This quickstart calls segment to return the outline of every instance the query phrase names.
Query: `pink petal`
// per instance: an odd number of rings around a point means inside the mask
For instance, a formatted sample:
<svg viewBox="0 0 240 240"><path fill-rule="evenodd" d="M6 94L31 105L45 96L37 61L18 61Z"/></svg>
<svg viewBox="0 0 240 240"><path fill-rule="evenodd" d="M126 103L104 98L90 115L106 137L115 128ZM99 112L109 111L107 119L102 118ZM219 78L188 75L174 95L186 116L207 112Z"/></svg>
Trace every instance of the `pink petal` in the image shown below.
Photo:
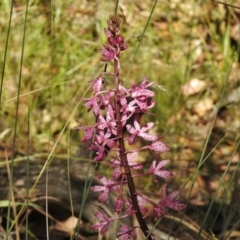
<svg viewBox="0 0 240 240"><path fill-rule="evenodd" d="M140 130L140 123L139 125L138 121L134 120L134 126L136 130Z"/></svg>
<svg viewBox="0 0 240 240"><path fill-rule="evenodd" d="M156 94L150 90L146 89L139 89L137 90L132 93L132 97L134 98L144 96L152 97Z"/></svg>
<svg viewBox="0 0 240 240"><path fill-rule="evenodd" d="M140 135L139 133L139 136L148 141L155 141L159 138L158 137L152 134L145 133L141 133Z"/></svg>
<svg viewBox="0 0 240 240"><path fill-rule="evenodd" d="M120 177L121 173L121 169L122 168L119 167L115 168L115 169L112 176L113 176L113 179L118 179Z"/></svg>
<svg viewBox="0 0 240 240"><path fill-rule="evenodd" d="M92 90L96 92L98 92L102 91L103 78L101 77L100 77L96 78L96 79L92 81Z"/></svg>
<svg viewBox="0 0 240 240"><path fill-rule="evenodd" d="M136 135L132 134L134 135L131 135L128 139L128 141L130 145L134 144L134 143L136 139Z"/></svg>
<svg viewBox="0 0 240 240"><path fill-rule="evenodd" d="M147 126L142 127L142 131L146 132L147 131L153 127L154 125L154 123L152 122L150 122L145 125Z"/></svg>
<svg viewBox="0 0 240 240"><path fill-rule="evenodd" d="M170 199L174 199L179 195L179 191L175 191L171 193L168 197Z"/></svg>
<svg viewBox="0 0 240 240"><path fill-rule="evenodd" d="M100 195L98 199L99 202L105 202L106 201L108 197L109 189L105 189Z"/></svg>
<svg viewBox="0 0 240 240"><path fill-rule="evenodd" d="M97 155L94 159L94 161L98 162L96 161L102 161L100 160L104 159L105 155L103 152L98 152L96 153Z"/></svg>
<svg viewBox="0 0 240 240"><path fill-rule="evenodd" d="M167 207L174 209L175 210L181 210L186 208L186 204L182 204L178 202L174 203L171 203L170 206Z"/></svg>
<svg viewBox="0 0 240 240"><path fill-rule="evenodd" d="M134 134L135 133L135 129L130 125L128 125L130 124L126 125L126 127L129 133Z"/></svg>
<svg viewBox="0 0 240 240"><path fill-rule="evenodd" d="M149 108L148 107L146 103L142 103L142 102L136 100L136 104L137 103L141 110L145 111Z"/></svg>
<svg viewBox="0 0 240 240"><path fill-rule="evenodd" d="M103 226L100 232L101 235L105 234L108 230L109 226L109 221L107 224Z"/></svg>
<svg viewBox="0 0 240 240"><path fill-rule="evenodd" d="M166 170L162 170L160 171L154 173L154 174L160 177L164 178L168 178L173 176L174 174Z"/></svg>
<svg viewBox="0 0 240 240"><path fill-rule="evenodd" d="M154 160L151 165L149 169L150 172L154 172L152 171L155 170L156 166L156 162L158 161Z"/></svg>
<svg viewBox="0 0 240 240"><path fill-rule="evenodd" d="M159 162L156 168L156 169L160 169L167 164L168 164L169 160L167 159L168 160L163 160Z"/></svg>
<svg viewBox="0 0 240 240"><path fill-rule="evenodd" d="M94 186L90 188L92 191L97 192L104 191L105 190L105 186L101 186L97 185L98 186Z"/></svg>
<svg viewBox="0 0 240 240"><path fill-rule="evenodd" d="M110 188L116 191L120 191L120 186L119 185L115 185Z"/></svg>
<svg viewBox="0 0 240 240"><path fill-rule="evenodd" d="M129 162L129 166L136 170L142 169L143 167L143 165L135 162L131 162L130 164Z"/></svg>
<svg viewBox="0 0 240 240"><path fill-rule="evenodd" d="M105 186L109 183L108 182L107 178L99 174L98 177L98 178Z"/></svg>
<svg viewBox="0 0 240 240"><path fill-rule="evenodd" d="M119 166L120 165L120 161L116 159L114 159L114 158L110 160L110 164L112 165Z"/></svg>
<svg viewBox="0 0 240 240"><path fill-rule="evenodd" d="M157 217L159 217L159 218L163 216L164 212L164 210L158 207L156 208L154 208L154 212Z"/></svg>
<svg viewBox="0 0 240 240"><path fill-rule="evenodd" d="M115 211L119 214L120 213L122 209L123 201L121 198L118 198L115 203Z"/></svg>
<svg viewBox="0 0 240 240"><path fill-rule="evenodd" d="M162 142L158 141L153 143L152 143L150 147L151 150L158 152L165 152L169 150L169 148Z"/></svg>
<svg viewBox="0 0 240 240"><path fill-rule="evenodd" d="M93 128L87 127L85 129L85 134L82 140L81 141L81 142L85 142L91 140L93 136L94 130Z"/></svg>
<svg viewBox="0 0 240 240"><path fill-rule="evenodd" d="M129 162L130 161L138 155L138 153L137 152L134 152L127 154L127 158Z"/></svg>

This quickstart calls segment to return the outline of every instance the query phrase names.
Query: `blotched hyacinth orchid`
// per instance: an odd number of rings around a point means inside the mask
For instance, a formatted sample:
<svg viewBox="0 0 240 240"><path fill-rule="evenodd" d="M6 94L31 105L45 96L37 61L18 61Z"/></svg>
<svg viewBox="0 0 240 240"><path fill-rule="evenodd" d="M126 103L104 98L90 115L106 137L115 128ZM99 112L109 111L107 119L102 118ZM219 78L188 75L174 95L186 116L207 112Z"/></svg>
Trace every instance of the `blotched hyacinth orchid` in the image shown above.
<svg viewBox="0 0 240 240"><path fill-rule="evenodd" d="M152 175L155 182L160 178L168 178L174 175L163 167L170 161L168 160L161 160L161 154L169 150L165 143L159 140L159 137L154 134L148 132L153 128L154 123L150 122L142 126L140 119L142 115L155 105L153 98L155 94L152 90L153 82L148 82L146 77L140 84L133 84L130 88L126 88L120 81L120 56L127 48L124 38L120 33L120 25L121 21L119 15L109 16L108 25L108 29L104 30L107 37L108 41L100 50L102 56L101 60L108 63L113 62L113 73L102 72L97 78L90 81L93 94L90 98L84 99L84 106L94 114L95 122L93 126L80 126L79 129L83 129L85 133L82 142L87 143L87 149L92 150L96 152L94 161L99 162L104 160L107 156L111 155L110 164L113 168L113 172L112 177L108 179L101 175L97 175L102 185L90 187L92 191L100 193L99 198L99 202L105 202L108 198L109 192L114 191L118 193L115 205L115 210L119 216L118 218L109 218L99 209L95 215L99 219L99 223L93 225L92 229L99 230L102 235L107 232L111 222L115 220L121 219L135 214L138 221L139 226L131 226L121 225L117 235L118 239L137 239L135 228L139 227L147 239L154 239L147 226L145 219L149 214L154 214L158 217L162 216L168 208L180 210L186 206L175 199L180 194L176 191L167 196L166 183L163 187L162 199L157 203L149 199L137 192L134 184L133 177L140 177L147 174ZM148 171L143 172L144 166L137 161L138 152L149 150L153 157L153 161ZM139 138L146 142L146 145L134 150L128 151L125 148L125 140L132 146ZM110 83L105 78L106 74L113 78L112 89ZM123 185L127 185L129 194L123 194ZM137 174L133 175L132 170L142 172Z"/></svg>

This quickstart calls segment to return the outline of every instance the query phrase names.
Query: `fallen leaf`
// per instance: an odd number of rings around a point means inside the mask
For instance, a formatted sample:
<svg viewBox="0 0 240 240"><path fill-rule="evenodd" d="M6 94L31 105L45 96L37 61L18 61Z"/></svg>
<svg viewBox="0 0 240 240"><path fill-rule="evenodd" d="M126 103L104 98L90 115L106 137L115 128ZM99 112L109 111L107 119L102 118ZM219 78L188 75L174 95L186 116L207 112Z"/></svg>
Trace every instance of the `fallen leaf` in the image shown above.
<svg viewBox="0 0 240 240"><path fill-rule="evenodd" d="M206 85L206 82L203 81L196 78L195 78L191 80L187 83L182 86L182 89L183 95L188 96L190 96L198 93L204 89Z"/></svg>
<svg viewBox="0 0 240 240"><path fill-rule="evenodd" d="M209 98L207 98L197 103L194 107L194 112L200 116L201 117L205 115L208 111L213 109L213 100Z"/></svg>
<svg viewBox="0 0 240 240"><path fill-rule="evenodd" d="M73 233L74 229L76 226L78 222L78 218L77 218L73 216L70 217L64 221L60 222L57 222L56 226L55 224L56 229L63 231L71 235Z"/></svg>

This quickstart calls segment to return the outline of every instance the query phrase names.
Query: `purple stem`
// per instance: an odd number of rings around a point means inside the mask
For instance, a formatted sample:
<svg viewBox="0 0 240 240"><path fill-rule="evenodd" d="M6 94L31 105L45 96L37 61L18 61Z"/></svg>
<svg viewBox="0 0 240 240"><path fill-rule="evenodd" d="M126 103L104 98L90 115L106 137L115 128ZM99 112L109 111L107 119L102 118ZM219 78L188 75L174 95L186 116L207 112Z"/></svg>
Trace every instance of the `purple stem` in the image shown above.
<svg viewBox="0 0 240 240"><path fill-rule="evenodd" d="M117 60L114 60L114 76L116 93L115 102L116 112L117 130L119 141L118 139L119 145L119 151L120 159L125 171L125 174L127 178L128 187L129 189L133 207L135 214L141 229L143 233L148 240L154 240L153 236L152 235L148 236L149 234L149 230L147 225L140 210L139 204L138 203L136 191L135 186L131 172L128 162L124 143L123 134L123 129L121 120L120 109L121 108L119 92L119 73L118 64Z"/></svg>

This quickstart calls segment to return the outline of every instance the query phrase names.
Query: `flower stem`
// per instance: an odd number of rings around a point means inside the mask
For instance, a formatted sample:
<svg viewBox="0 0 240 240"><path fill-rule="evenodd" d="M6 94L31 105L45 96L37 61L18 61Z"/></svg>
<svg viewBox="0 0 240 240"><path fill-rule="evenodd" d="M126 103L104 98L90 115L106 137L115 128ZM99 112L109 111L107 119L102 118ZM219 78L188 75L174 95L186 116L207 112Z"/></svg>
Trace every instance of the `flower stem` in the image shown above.
<svg viewBox="0 0 240 240"><path fill-rule="evenodd" d="M138 203L136 191L135 186L133 179L128 162L124 143L123 134L123 129L121 120L120 107L121 109L119 90L119 73L118 64L117 60L114 60L114 77L116 92L115 102L116 116L117 128L119 147L119 153L121 162L124 168L125 173L127 180L128 185L128 189L129 189L133 207L135 214L141 229L147 240L154 240L153 236L149 235L149 230L147 225L143 217Z"/></svg>

